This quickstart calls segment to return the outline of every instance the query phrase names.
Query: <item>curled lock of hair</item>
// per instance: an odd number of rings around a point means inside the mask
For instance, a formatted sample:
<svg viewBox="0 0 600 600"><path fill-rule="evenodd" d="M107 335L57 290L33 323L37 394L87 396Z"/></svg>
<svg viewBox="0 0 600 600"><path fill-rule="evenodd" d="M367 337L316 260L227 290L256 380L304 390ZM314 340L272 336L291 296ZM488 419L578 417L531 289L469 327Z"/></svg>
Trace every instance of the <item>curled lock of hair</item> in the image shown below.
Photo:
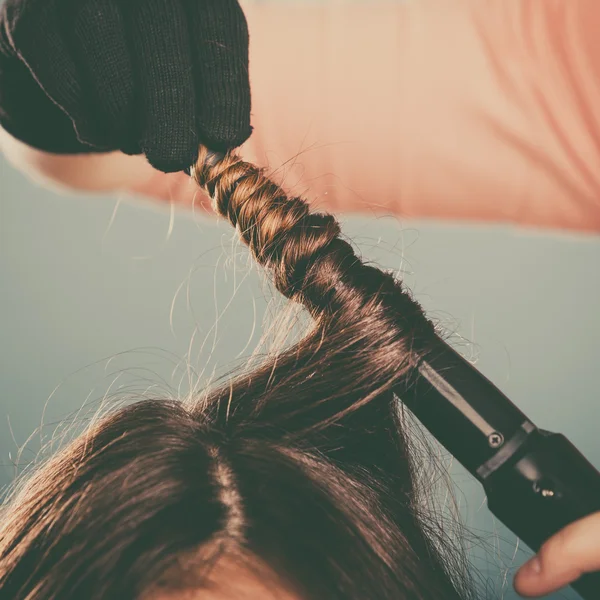
<svg viewBox="0 0 600 600"><path fill-rule="evenodd" d="M216 160L208 150L201 148L199 158L191 173L195 181L212 198L215 211L227 219L236 229L258 263L267 269L276 287L283 295L304 305L317 320L336 319L363 321L367 309L372 317L374 308L383 328L397 332L411 342L410 352L403 352L403 358L411 360L425 353L435 331L419 304L415 302L394 276L361 261L350 244L342 238L339 224L333 215L311 212L307 202L301 198L288 196L284 190L265 175L264 170L242 160L232 152Z"/></svg>

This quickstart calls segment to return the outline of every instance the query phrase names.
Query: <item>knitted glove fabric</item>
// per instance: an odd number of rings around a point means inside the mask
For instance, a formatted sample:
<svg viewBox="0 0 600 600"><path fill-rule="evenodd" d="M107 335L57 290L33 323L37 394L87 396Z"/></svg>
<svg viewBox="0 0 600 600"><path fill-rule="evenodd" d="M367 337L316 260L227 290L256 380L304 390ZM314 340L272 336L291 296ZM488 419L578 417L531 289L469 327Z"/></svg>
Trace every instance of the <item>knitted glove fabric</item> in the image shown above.
<svg viewBox="0 0 600 600"><path fill-rule="evenodd" d="M215 151L226 151L243 143L250 135L250 90L248 70L248 33L246 20L237 0L7 0L0 8L0 125L16 138L41 150L56 153L78 153L120 150L128 154L144 154L154 167L165 172L183 171L196 161L200 142Z"/></svg>

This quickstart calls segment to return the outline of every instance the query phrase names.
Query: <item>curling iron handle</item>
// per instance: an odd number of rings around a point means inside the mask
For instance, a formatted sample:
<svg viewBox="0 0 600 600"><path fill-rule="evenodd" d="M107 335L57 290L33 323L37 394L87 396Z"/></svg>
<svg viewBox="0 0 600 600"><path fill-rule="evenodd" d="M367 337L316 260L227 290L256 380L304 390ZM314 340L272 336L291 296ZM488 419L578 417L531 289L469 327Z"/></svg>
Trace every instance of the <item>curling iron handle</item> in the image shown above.
<svg viewBox="0 0 600 600"><path fill-rule="evenodd" d="M526 442L514 458L489 475L483 482L491 512L497 517L535 551L549 538L567 525L600 510L600 474L571 443L565 436L535 429L528 437ZM600 600L600 572L584 576L572 585L584 600Z"/></svg>
<svg viewBox="0 0 600 600"><path fill-rule="evenodd" d="M428 354L395 391L431 433L485 488L490 509L502 522L535 551L549 538L567 525L600 509L600 474L564 436L539 430L496 386L442 340L438 339ZM584 576L572 586L585 600L600 600L600 573Z"/></svg>

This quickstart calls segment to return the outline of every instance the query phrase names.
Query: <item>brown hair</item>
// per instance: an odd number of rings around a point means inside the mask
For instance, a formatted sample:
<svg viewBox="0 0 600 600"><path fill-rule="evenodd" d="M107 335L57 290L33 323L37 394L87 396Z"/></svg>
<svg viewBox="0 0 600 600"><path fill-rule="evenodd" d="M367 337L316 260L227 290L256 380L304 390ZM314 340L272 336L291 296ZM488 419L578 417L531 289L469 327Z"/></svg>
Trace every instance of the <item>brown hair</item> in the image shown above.
<svg viewBox="0 0 600 600"><path fill-rule="evenodd" d="M449 542L421 510L414 484L414 469L419 467L403 429L402 413L392 389L427 352L436 332L419 307L393 276L360 261L332 215L311 213L304 200L289 197L259 169L231 153L219 158L202 149L192 178L213 197L216 211L230 221L282 294L303 304L314 318L314 326L304 339L252 372L240 375L192 403L148 399L119 410L100 421L39 469L5 508L0 527L0 598L15 600L138 598L152 590L202 587L214 562L221 556L250 556L267 565L303 598L337 600L459 599L470 595L459 552L442 550Z"/></svg>

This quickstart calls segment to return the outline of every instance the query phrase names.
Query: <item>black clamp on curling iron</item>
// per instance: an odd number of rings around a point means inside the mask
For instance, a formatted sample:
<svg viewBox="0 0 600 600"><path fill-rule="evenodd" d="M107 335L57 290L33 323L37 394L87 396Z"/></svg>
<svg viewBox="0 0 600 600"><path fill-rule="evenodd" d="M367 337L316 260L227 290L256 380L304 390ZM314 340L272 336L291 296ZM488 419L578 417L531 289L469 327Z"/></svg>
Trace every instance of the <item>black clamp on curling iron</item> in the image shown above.
<svg viewBox="0 0 600 600"><path fill-rule="evenodd" d="M422 361L406 383L396 389L398 395L436 439L483 485L491 512L515 534L535 551L551 536L567 525L600 509L600 474L564 435L539 429L497 388L467 361L440 339L438 347ZM571 585L584 600L600 600L600 572L585 575Z"/></svg>

